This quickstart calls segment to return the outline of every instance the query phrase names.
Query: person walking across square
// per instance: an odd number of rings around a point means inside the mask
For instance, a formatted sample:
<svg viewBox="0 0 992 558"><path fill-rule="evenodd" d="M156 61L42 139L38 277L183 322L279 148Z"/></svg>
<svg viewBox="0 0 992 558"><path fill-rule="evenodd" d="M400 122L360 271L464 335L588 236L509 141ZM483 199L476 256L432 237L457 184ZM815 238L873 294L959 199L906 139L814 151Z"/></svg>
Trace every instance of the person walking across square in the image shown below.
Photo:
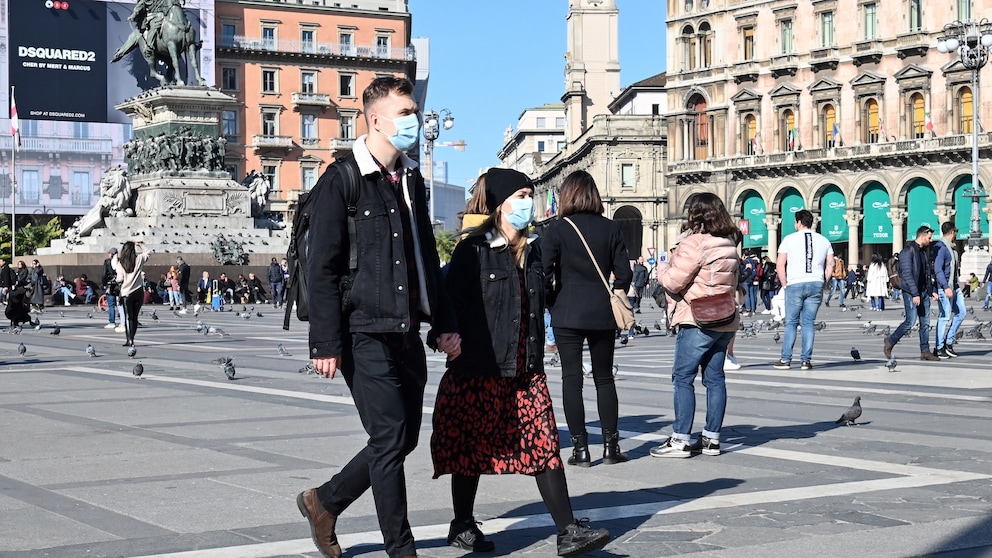
<svg viewBox="0 0 992 558"><path fill-rule="evenodd" d="M899 274L901 293L903 299L905 319L890 336L885 336L883 350L886 359L891 359L894 346L910 331L917 319L919 319L920 359L926 361L939 361L938 357L930 351L929 339L930 299L938 297L934 291L932 279L933 269L927 248L932 242L933 229L925 224L917 229L915 239L907 244L899 254Z"/></svg>
<svg viewBox="0 0 992 558"><path fill-rule="evenodd" d="M828 274L833 272L833 251L830 242L822 235L812 230L813 214L804 208L796 213L796 231L785 237L779 247L777 266L782 287L785 293L785 330L780 359L773 366L777 369L790 369L798 325L802 325L800 367L803 371L812 369L812 356L815 334L814 322L823 296L824 284Z"/></svg>
<svg viewBox="0 0 992 558"><path fill-rule="evenodd" d="M936 334L934 354L940 358L949 358L958 356L953 346L958 331L965 317L966 311L963 293L959 282L960 268L960 259L953 243L958 231L953 222L948 221L941 224L941 237L934 245L934 274L939 313L936 325Z"/></svg>
<svg viewBox="0 0 992 558"><path fill-rule="evenodd" d="M842 257L838 255L834 257L834 262L832 268L832 275L830 279L830 289L825 301L825 305L829 307L831 299L833 298L835 291L839 293L839 308L845 308L845 292L847 289L847 269L844 261Z"/></svg>

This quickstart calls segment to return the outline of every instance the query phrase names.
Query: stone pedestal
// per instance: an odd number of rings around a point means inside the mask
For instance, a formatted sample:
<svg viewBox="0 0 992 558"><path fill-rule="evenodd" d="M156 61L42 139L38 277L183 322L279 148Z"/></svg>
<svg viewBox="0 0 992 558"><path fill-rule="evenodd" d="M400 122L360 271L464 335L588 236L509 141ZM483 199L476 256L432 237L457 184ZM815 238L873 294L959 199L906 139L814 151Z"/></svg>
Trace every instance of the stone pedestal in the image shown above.
<svg viewBox="0 0 992 558"><path fill-rule="evenodd" d="M971 273L975 273L977 277L981 280L990 261L990 253L984 246L979 248L974 248L967 246L964 252L961 256L960 280L963 282L967 281Z"/></svg>

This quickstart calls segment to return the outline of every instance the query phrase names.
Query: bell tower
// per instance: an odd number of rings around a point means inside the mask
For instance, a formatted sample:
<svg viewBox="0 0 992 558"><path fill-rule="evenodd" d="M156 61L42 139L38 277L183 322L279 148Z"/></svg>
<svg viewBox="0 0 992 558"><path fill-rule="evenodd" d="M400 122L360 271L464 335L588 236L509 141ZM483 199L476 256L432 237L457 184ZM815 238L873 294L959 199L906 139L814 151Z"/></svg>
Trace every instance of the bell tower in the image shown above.
<svg viewBox="0 0 992 558"><path fill-rule="evenodd" d="M569 0L569 10L567 16L567 49L565 55L565 92L562 98L566 112L566 139L571 144L592 124L593 116L609 114L608 105L620 92L620 67L618 55L618 9L615 0Z"/></svg>

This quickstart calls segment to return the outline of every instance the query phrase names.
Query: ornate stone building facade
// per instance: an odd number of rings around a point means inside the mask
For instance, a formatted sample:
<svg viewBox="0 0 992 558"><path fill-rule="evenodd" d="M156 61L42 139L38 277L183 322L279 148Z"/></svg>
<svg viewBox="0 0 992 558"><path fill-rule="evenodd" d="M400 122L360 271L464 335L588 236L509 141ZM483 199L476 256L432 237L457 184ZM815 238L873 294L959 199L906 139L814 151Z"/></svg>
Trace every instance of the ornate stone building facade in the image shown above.
<svg viewBox="0 0 992 558"><path fill-rule="evenodd" d="M678 232L687 201L695 192L714 191L721 195L746 232L744 248L774 254L780 239L794 230L793 213L803 207L817 214L819 229L850 262L867 262L873 253L889 256L924 223L938 229L940 222L955 220L962 240L970 230L971 200L963 194L971 186L972 110L976 98L992 99L992 81L985 80L976 93L971 74L953 54L942 54L935 48L945 23L988 14L991 0L683 0L668 3L668 124L669 236ZM992 185L992 173L985 162L992 148L992 134L980 129L981 184ZM980 222L983 239L988 239L988 211L983 198ZM979 121L991 121L988 103L979 105Z"/></svg>

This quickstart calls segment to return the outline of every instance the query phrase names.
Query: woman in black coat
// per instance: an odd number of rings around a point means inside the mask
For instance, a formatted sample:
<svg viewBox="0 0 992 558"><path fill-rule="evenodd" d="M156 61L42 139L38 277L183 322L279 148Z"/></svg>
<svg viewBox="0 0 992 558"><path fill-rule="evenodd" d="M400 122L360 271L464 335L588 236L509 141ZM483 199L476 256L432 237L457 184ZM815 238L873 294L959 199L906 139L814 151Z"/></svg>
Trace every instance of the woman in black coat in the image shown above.
<svg viewBox="0 0 992 558"><path fill-rule="evenodd" d="M612 312L609 294L599 273L606 277L614 276L613 289L627 292L633 276L626 247L618 224L603 216L604 207L592 175L584 171L575 171L564 180L559 192L559 219L548 227L543 240L543 270L555 280L555 294L551 308L551 319L560 358L563 382L563 404L573 446L573 455L567 460L570 465L589 467L591 462L582 393L583 381L582 358L583 343L588 342L604 443L603 464L624 463L628 458L619 450L618 418L618 401L613 374L614 343L616 336L616 323ZM595 257L594 263L570 221L578 228Z"/></svg>

